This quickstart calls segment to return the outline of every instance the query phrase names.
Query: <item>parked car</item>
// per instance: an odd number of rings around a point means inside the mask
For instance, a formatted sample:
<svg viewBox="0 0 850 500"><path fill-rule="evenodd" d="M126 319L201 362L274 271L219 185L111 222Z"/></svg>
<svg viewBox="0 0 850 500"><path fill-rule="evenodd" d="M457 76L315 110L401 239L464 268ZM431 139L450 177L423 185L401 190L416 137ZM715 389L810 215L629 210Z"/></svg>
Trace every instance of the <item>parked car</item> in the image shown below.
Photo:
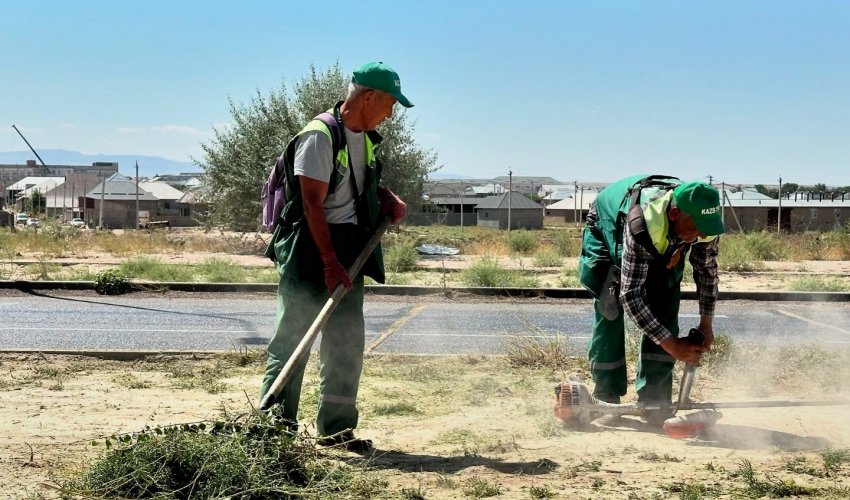
<svg viewBox="0 0 850 500"><path fill-rule="evenodd" d="M29 218L26 222L26 226L36 228L40 227L40 220L36 218Z"/></svg>
<svg viewBox="0 0 850 500"><path fill-rule="evenodd" d="M72 218L69 224L74 227L81 228L85 227L86 225L85 221L81 218Z"/></svg>
<svg viewBox="0 0 850 500"><path fill-rule="evenodd" d="M25 213L18 213L16 216L15 221L16 225L26 225L27 221L29 220L29 216Z"/></svg>

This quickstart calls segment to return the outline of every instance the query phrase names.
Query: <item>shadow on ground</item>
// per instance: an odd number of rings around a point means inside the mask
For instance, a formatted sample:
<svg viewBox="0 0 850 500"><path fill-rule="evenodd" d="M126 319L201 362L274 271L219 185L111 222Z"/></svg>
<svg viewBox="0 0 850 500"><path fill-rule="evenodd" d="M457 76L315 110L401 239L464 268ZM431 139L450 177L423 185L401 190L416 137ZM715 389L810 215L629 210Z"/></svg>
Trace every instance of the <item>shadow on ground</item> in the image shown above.
<svg viewBox="0 0 850 500"><path fill-rule="evenodd" d="M715 424L693 438L689 438L685 443L691 446L697 446L723 448L741 450L777 449L784 451L808 451L821 450L831 446L831 442L824 438L818 437L812 437L742 425ZM631 418L621 418L613 425L599 425L596 421L580 430L587 432L620 431L631 431L664 434L662 430L651 426L640 420Z"/></svg>
<svg viewBox="0 0 850 500"><path fill-rule="evenodd" d="M429 472L454 473L473 467L485 467L501 473L510 474L541 475L550 472L559 466L556 462L546 459L536 460L525 462L510 462L495 458L491 458L472 455L468 456L463 455L446 457L421 454L411 454L398 451L376 449L372 456L367 459L369 467L379 469L392 469L404 472Z"/></svg>

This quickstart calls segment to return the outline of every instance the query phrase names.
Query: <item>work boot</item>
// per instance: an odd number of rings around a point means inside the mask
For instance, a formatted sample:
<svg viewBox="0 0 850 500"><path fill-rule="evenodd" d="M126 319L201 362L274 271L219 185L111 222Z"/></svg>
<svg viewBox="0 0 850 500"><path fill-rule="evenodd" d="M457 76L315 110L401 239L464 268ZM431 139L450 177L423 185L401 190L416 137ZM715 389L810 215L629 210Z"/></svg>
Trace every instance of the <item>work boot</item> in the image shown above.
<svg viewBox="0 0 850 500"><path fill-rule="evenodd" d="M328 436L324 436L317 438L317 444L324 447L339 447L358 454L364 455L370 453L374 448L372 440L356 438L351 430Z"/></svg>
<svg viewBox="0 0 850 500"><path fill-rule="evenodd" d="M654 429L661 429L665 420L675 415L674 407L668 402L644 402L638 401L638 407L644 406L661 406L661 409L646 410L643 415L642 418L648 426Z"/></svg>

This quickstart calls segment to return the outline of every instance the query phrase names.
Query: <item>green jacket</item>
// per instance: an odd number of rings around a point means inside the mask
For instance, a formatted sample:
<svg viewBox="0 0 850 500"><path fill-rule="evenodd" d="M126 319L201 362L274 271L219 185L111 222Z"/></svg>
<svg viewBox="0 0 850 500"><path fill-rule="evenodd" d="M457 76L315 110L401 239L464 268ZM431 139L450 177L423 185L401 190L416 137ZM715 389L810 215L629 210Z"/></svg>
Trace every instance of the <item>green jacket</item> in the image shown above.
<svg viewBox="0 0 850 500"><path fill-rule="evenodd" d="M315 118L291 140L284 153L288 200L281 213L281 219L264 254L274 261L282 278L312 281L317 284L323 283L323 266L305 218L299 182L294 173L294 161L296 146L299 137L306 132L318 130L326 134L336 148L336 144L332 139L332 132L324 122ZM358 208L358 224L329 224L333 247L342 265L348 268L353 262L378 224L380 215L377 194L381 173L381 165L375 153L382 136L373 131L365 133L366 179L357 179L358 185L363 185L363 192L356 204ZM385 280L382 250L379 244L363 267L360 274L370 277L382 284ZM348 168L348 145L336 151L336 159L329 185L336 186L344 168ZM340 128L339 132L344 134L343 124L339 116L339 104L327 113L333 114Z"/></svg>
<svg viewBox="0 0 850 500"><path fill-rule="evenodd" d="M600 192L595 201L595 215L589 218L582 235L582 246L578 269L580 283L592 293L595 297L599 297L611 266L620 266L622 256L624 231L633 202L632 193L648 175L639 175L620 180L608 186ZM672 193L672 188L656 185L651 185L641 189L638 201L642 209L641 214L656 250L663 254L666 249L669 227L666 212ZM658 179L673 186L682 182L675 178Z"/></svg>

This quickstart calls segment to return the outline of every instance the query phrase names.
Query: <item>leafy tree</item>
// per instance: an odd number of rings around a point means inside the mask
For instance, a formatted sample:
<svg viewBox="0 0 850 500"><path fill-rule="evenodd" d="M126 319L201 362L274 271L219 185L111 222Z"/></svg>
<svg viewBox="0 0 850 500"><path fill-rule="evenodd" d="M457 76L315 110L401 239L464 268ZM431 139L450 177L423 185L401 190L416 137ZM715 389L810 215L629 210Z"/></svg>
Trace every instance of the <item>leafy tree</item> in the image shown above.
<svg viewBox="0 0 850 500"><path fill-rule="evenodd" d="M768 196L772 198L778 198L778 190L769 188L761 184L754 185L754 189L758 192L764 195Z"/></svg>
<svg viewBox="0 0 850 500"><path fill-rule="evenodd" d="M782 189L783 193L793 193L798 191L799 187L800 186L796 183L789 182L783 184Z"/></svg>
<svg viewBox="0 0 850 500"><path fill-rule="evenodd" d="M306 75L296 82L293 92L289 92L285 84L265 95L258 91L248 104L229 103L233 126L214 130L214 139L208 144L202 144L204 158L195 161L206 173L208 191L204 198L210 207L208 224L246 230L259 228L261 205L260 192L272 166L289 141L313 117L330 108L345 96L350 78L337 63L323 72L311 65ZM414 140L414 126L401 107L377 130L385 137L377 153L384 167L382 183L394 191L414 209L421 205L424 179L435 170L436 154L422 149Z"/></svg>
<svg viewBox="0 0 850 500"><path fill-rule="evenodd" d="M44 196L39 189L33 189L29 197L24 202L24 211L36 214L41 213L45 208L45 200Z"/></svg>

